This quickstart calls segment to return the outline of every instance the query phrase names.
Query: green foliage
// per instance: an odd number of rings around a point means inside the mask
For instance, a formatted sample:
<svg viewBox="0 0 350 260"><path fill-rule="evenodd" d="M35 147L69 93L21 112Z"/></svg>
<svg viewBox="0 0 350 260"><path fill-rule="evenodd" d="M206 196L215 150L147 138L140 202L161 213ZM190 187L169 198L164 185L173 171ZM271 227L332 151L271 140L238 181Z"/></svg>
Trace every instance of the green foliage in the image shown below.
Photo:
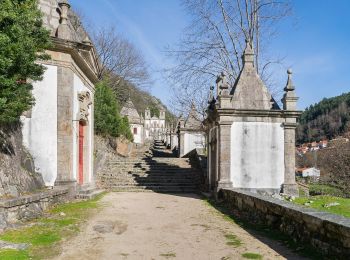
<svg viewBox="0 0 350 260"><path fill-rule="evenodd" d="M53 257L59 253L59 248L57 244L65 238L69 238L79 231L79 225L87 219L92 210L101 207L99 201L105 194L101 194L93 200L74 202L59 205L49 211L45 218L36 220L29 226L7 231L0 235L0 240L16 243L23 243L30 244L30 247L26 250L0 250L0 259L16 259L20 260L29 259L44 259ZM63 217L60 213L62 212L66 214Z"/></svg>
<svg viewBox="0 0 350 260"><path fill-rule="evenodd" d="M236 235L230 234L226 234L225 237L227 240L226 244L231 246L235 247L235 248L240 246L242 245L242 241L238 239Z"/></svg>
<svg viewBox="0 0 350 260"><path fill-rule="evenodd" d="M1 250L0 253L0 259L5 260L24 260L29 259L29 256L27 251L23 251L13 250L8 249L6 250Z"/></svg>
<svg viewBox="0 0 350 260"><path fill-rule="evenodd" d="M103 136L108 137L108 136L115 137L123 136L130 140L133 138L127 118L122 118L120 115L120 107L117 100L116 96L112 89L104 82L99 82L96 87L95 98L94 114L95 118L95 129L96 133Z"/></svg>
<svg viewBox="0 0 350 260"><path fill-rule="evenodd" d="M319 210L324 211L335 214L350 218L350 199L348 198L342 198L331 196L312 196L314 197L304 198L296 198L293 202L298 204L303 205L308 202L308 206ZM333 203L335 202L340 204L339 205L328 207L326 207L326 204ZM309 202L312 201L312 203Z"/></svg>
<svg viewBox="0 0 350 260"><path fill-rule="evenodd" d="M298 128L297 134L298 142L300 143L320 140L324 138L330 139L338 135L340 135L350 130L350 93L346 93L336 97L330 98L325 98L320 102L307 108L303 113L300 118L300 125Z"/></svg>
<svg viewBox="0 0 350 260"><path fill-rule="evenodd" d="M250 259L263 259L262 255L256 253L252 253L248 252L249 253L243 253L242 256L243 258Z"/></svg>
<svg viewBox="0 0 350 260"><path fill-rule="evenodd" d="M344 192L340 189L338 189L338 188L323 184L310 184L309 187L309 193L311 196L322 195L327 195L340 197L344 195Z"/></svg>
<svg viewBox="0 0 350 260"><path fill-rule="evenodd" d="M42 27L41 13L38 8L37 0L2 0L0 11L0 125L3 126L16 122L21 114L28 109L35 103L31 93L33 85L25 80L29 79L36 81L40 80L44 72L44 67L34 62L40 60L46 59L49 57L42 52L49 47L49 32Z"/></svg>
<svg viewBox="0 0 350 260"><path fill-rule="evenodd" d="M160 116L160 112L159 108L156 104L152 103L149 105L150 113L151 111L151 117L155 116L158 117Z"/></svg>

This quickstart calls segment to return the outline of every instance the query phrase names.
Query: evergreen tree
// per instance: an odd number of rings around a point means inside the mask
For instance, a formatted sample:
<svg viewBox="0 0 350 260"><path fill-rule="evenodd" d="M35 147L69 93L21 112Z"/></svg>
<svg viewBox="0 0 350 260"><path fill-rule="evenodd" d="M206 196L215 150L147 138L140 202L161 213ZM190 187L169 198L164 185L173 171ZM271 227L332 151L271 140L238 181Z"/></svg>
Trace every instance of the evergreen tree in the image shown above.
<svg viewBox="0 0 350 260"><path fill-rule="evenodd" d="M96 133L105 137L111 136L114 137L123 136L130 140L133 138L127 118L122 118L119 113L120 109L119 105L117 101L116 96L112 89L103 81L96 85L95 98L94 112L95 118L95 129Z"/></svg>
<svg viewBox="0 0 350 260"><path fill-rule="evenodd" d="M20 115L34 104L34 99L31 93L33 87L29 80L35 81L41 80L44 72L44 66L34 63L38 60L48 59L48 55L44 54L44 50L49 47L49 32L43 27L42 20L42 15L38 7L37 0L1 0L0 9L0 126L5 126L17 122Z"/></svg>

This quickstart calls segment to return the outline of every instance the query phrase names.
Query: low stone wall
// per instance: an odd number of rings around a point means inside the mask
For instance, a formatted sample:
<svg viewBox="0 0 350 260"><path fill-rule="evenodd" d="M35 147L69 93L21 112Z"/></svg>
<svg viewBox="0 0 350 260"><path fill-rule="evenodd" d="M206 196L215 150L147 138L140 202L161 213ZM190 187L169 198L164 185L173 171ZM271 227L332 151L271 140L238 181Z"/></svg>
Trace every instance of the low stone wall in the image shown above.
<svg viewBox="0 0 350 260"><path fill-rule="evenodd" d="M56 188L54 189L32 194L10 199L0 199L0 231L12 226L17 223L23 220L28 220L33 219L38 217L46 210L50 207L58 203L64 202L68 193L68 188Z"/></svg>
<svg viewBox="0 0 350 260"><path fill-rule="evenodd" d="M221 191L224 200L226 204L231 210L236 211L244 218L253 223L264 224L279 230L288 235L295 240L304 243L308 243L332 259L350 259L350 219L340 216L296 205L290 202L280 200L241 190L231 189L226 189Z"/></svg>

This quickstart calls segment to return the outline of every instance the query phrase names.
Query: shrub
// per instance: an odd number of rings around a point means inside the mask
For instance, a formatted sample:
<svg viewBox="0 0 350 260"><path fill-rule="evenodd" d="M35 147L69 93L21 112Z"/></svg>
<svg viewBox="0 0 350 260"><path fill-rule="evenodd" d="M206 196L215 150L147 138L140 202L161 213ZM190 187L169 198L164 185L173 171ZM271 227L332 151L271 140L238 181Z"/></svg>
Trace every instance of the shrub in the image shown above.
<svg viewBox="0 0 350 260"><path fill-rule="evenodd" d="M12 124L18 121L20 115L34 104L34 99L31 93L33 86L27 79L35 80L41 80L44 70L44 66L34 63L38 60L48 59L48 55L42 53L48 48L50 44L49 32L44 28L41 20L42 16L38 8L37 0L2 0L0 11L0 126L4 126Z"/></svg>
<svg viewBox="0 0 350 260"><path fill-rule="evenodd" d="M117 101L116 96L112 89L103 81L96 85L94 113L95 117L95 129L96 133L105 137L111 136L112 137L116 137L123 136L130 140L134 139L133 138L127 118L122 118L119 113L120 109L119 105Z"/></svg>

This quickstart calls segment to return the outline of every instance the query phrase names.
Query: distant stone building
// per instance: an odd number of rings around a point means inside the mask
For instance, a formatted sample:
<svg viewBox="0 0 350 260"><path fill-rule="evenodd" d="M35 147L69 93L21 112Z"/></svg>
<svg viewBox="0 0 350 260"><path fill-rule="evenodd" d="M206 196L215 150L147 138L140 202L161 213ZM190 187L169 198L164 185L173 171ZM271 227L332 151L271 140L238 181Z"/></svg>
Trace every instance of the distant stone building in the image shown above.
<svg viewBox="0 0 350 260"><path fill-rule="evenodd" d="M24 144L32 154L35 162L36 170L41 173L47 186L53 186L57 184L78 184L82 186L93 184L94 180L93 168L94 126L93 107L94 93L99 67L95 50L87 34L72 11L67 0L40 0L39 5L42 12L44 25L51 31L52 47L46 52L52 57L48 61L37 61L45 66L46 70L42 81L34 83L33 94L36 100L35 106L22 117Z"/></svg>
<svg viewBox="0 0 350 260"><path fill-rule="evenodd" d="M191 109L188 116L185 121L182 117L179 119L178 132L177 130L178 138L178 157L182 157L187 154L193 150L197 148L202 149L206 147L206 139L204 129L202 123L199 119L194 105L192 105Z"/></svg>
<svg viewBox="0 0 350 260"><path fill-rule="evenodd" d="M165 126L165 110L163 109L160 110L160 116L158 117L154 115L152 117L150 109L147 108L145 111L144 125L145 131L145 139L148 140L160 140L164 134L166 129Z"/></svg>
<svg viewBox="0 0 350 260"><path fill-rule="evenodd" d="M126 102L121 111L121 115L125 116L128 118L133 136L134 136L134 143L142 144L146 141L155 140L160 140L164 136L166 132L165 121L165 110L163 109L160 110L160 116L158 117L154 115L152 117L151 114L150 109L147 108L145 111L145 119L139 114L130 98L127 102Z"/></svg>
<svg viewBox="0 0 350 260"><path fill-rule="evenodd" d="M243 68L234 85L230 86L224 75L218 76L217 84L218 94L217 99L213 99L210 104L206 125L208 132L208 181L211 190L218 191L224 188L239 188L253 191L280 192L291 195L298 195L298 189L295 179L295 136L296 120L301 113L295 109L297 99L291 77L291 71L288 71L288 79L283 100L283 110L279 107L258 75L254 63L254 55L252 45L248 42L243 57Z"/></svg>
<svg viewBox="0 0 350 260"><path fill-rule="evenodd" d="M144 119L139 114L130 98L128 100L123 107L121 111L121 115L127 117L130 125L130 129L132 134L133 134L134 143L140 144L144 143L144 134L145 136L144 129Z"/></svg>

